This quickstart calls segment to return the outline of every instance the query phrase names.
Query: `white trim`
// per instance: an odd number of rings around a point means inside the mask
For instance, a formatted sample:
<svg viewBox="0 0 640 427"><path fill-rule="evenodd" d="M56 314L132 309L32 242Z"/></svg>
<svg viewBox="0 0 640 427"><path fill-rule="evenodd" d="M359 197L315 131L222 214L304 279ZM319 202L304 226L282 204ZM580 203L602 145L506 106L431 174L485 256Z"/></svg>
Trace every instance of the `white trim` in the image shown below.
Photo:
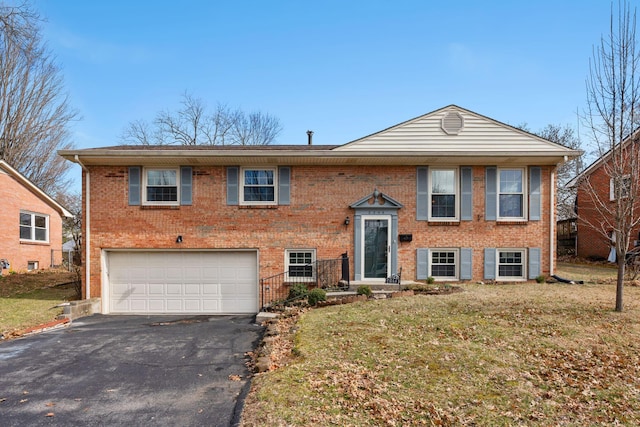
<svg viewBox="0 0 640 427"><path fill-rule="evenodd" d="M429 175L428 180L428 220L435 222L442 221L440 222L459 221L460 215L460 203L461 197L460 178L459 167L429 167L428 172ZM432 190L434 181L432 173L437 171L453 171L454 175L454 208L455 212L454 217L433 217L433 208L432 204L433 196ZM449 193L441 193L445 195Z"/></svg>
<svg viewBox="0 0 640 427"><path fill-rule="evenodd" d="M239 192L239 205L278 205L278 167L263 167L257 166L255 167L240 167ZM245 176L245 172L246 170L273 171L273 181L274 197L273 201L245 201L244 198ZM270 185L266 185L263 187L271 187Z"/></svg>
<svg viewBox="0 0 640 427"><path fill-rule="evenodd" d="M90 213L90 174L89 170L80 160L77 154L75 156L75 160L81 167L85 173L85 215L82 222L85 230L84 242L85 248L85 258L84 262L85 268L85 296L88 301L91 297L91 285L90 281L91 275L90 242L91 244L90 222L91 218Z"/></svg>
<svg viewBox="0 0 640 427"><path fill-rule="evenodd" d="M460 274L460 259L459 248L429 248L427 260L428 264L428 277L433 277L437 281L458 281ZM454 252L454 258L455 276L437 276L433 275L432 269L433 265L432 260L432 254L435 252ZM446 264L436 264L439 265L448 265Z"/></svg>
<svg viewBox="0 0 640 427"><path fill-rule="evenodd" d="M32 211L24 210L20 210L19 213L20 214L30 215L31 219L29 229L30 227L30 238L26 239L21 237L19 238L20 242L31 243L42 243L46 244L50 243L50 215ZM45 231L46 235L45 240L39 240L35 238L35 232L36 228L35 223L35 216L44 217L45 219ZM19 221L19 228L24 227ZM42 229L41 226L37 228Z"/></svg>
<svg viewBox="0 0 640 427"><path fill-rule="evenodd" d="M144 167L142 171L142 185L141 190L142 196L142 205L153 205L176 206L180 205L180 190L181 186L180 179L180 168L170 167ZM150 171L174 171L176 175L176 201L147 201L147 194L148 178L147 173ZM168 187L174 187L172 186L165 186Z"/></svg>
<svg viewBox="0 0 640 427"><path fill-rule="evenodd" d="M390 274L391 262L391 254L390 247L392 242L391 239L392 215L362 215L360 224L361 230L360 242L361 248L361 266L362 272L361 277L363 281L384 282ZM365 225L367 220L386 220L388 225L387 229L386 270L385 277L367 277L365 269L365 256L366 252L365 243Z"/></svg>
<svg viewBox="0 0 640 427"><path fill-rule="evenodd" d="M496 269L495 276L497 281L527 281L527 256L528 250L525 248L497 248L495 252L496 259L495 261ZM521 259L522 271L522 276L506 276L502 277L499 275L500 259L500 252L520 252L522 255ZM506 265L519 265L517 264L503 264Z"/></svg>
<svg viewBox="0 0 640 427"><path fill-rule="evenodd" d="M609 192L609 199L610 201L614 201L616 200L615 189L615 178L611 176L609 183L610 187ZM631 177L630 173L622 176L622 181L623 183L628 180L629 181L629 185L624 187L627 188L627 189L626 193L621 195L621 198L627 198L629 193L628 189L630 185Z"/></svg>
<svg viewBox="0 0 640 427"><path fill-rule="evenodd" d="M519 167L497 167L496 188L496 215L497 221L511 221L515 220L519 221L528 219L528 184L527 175L528 171L527 168ZM500 190L500 171L519 170L522 174L521 192L522 196L522 215L517 217L504 217L500 215L500 195L503 194ZM506 194L519 194L517 193L503 193Z"/></svg>
<svg viewBox="0 0 640 427"><path fill-rule="evenodd" d="M311 262L312 266L316 259L316 249L304 248L288 248L284 250L285 271L287 272L285 280L289 282L311 282L315 281L316 277L315 278L316 271L312 268L312 277L290 277L288 273L291 265L289 261L290 259L289 255L293 252L300 252L304 253L309 252L311 253ZM294 266L300 266L300 264L294 264Z"/></svg>

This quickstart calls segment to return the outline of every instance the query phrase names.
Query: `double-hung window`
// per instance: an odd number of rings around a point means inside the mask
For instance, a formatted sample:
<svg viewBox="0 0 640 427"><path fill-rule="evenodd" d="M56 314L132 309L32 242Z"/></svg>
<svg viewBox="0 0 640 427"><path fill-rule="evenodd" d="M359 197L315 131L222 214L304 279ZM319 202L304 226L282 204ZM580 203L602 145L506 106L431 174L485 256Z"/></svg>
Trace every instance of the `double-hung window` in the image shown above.
<svg viewBox="0 0 640 427"><path fill-rule="evenodd" d="M45 242L49 242L49 217L46 215L28 212L20 212L20 241Z"/></svg>
<svg viewBox="0 0 640 427"><path fill-rule="evenodd" d="M248 205L264 205L275 204L277 199L276 189L277 187L276 176L276 168L242 168L242 175L241 203Z"/></svg>
<svg viewBox="0 0 640 427"><path fill-rule="evenodd" d="M497 266L497 277L501 280L520 280L525 279L525 249L499 249L497 252L498 259Z"/></svg>
<svg viewBox="0 0 640 427"><path fill-rule="evenodd" d="M624 176L616 177L610 179L610 199L611 201L628 197L631 191L631 178L629 174Z"/></svg>
<svg viewBox="0 0 640 427"><path fill-rule="evenodd" d="M511 169L498 169L498 217L501 219L524 219L526 215L525 210L525 191L526 185L524 169L518 168Z"/></svg>
<svg viewBox="0 0 640 427"><path fill-rule="evenodd" d="M429 216L430 220L438 221L439 220L443 221L458 220L459 193L458 174L458 169L450 169L430 168L430 176L429 197L430 203L429 210Z"/></svg>
<svg viewBox="0 0 640 427"><path fill-rule="evenodd" d="M175 205L179 204L179 174L177 168L148 168L144 170L144 188L143 195L145 204L158 205Z"/></svg>
<svg viewBox="0 0 640 427"><path fill-rule="evenodd" d="M453 249L430 249L430 275L436 279L441 280L457 280L458 276L458 251Z"/></svg>
<svg viewBox="0 0 640 427"><path fill-rule="evenodd" d="M286 270L288 273L288 281L314 281L314 274L315 250L309 249L290 249L285 251L285 258Z"/></svg>

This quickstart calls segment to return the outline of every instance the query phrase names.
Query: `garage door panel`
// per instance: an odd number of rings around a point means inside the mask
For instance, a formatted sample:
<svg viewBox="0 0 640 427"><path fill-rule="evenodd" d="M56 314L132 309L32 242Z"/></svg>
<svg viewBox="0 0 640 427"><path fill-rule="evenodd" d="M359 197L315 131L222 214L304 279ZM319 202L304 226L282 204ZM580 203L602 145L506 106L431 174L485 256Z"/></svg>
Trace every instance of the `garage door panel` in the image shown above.
<svg viewBox="0 0 640 427"><path fill-rule="evenodd" d="M188 296L193 295L200 295L201 293L201 285L199 284L185 284L184 287L184 295Z"/></svg>
<svg viewBox="0 0 640 427"><path fill-rule="evenodd" d="M255 313L257 309L258 290L257 281L257 265L256 252L217 252L213 251L191 252L112 252L108 252L109 272L110 311L116 313Z"/></svg>
<svg viewBox="0 0 640 427"><path fill-rule="evenodd" d="M203 284L202 290L202 294L205 295L209 296L214 295L220 295L220 289L219 285L215 284L207 283L209 284Z"/></svg>
<svg viewBox="0 0 640 427"><path fill-rule="evenodd" d="M163 284L152 283L148 285L148 292L149 296L158 295L162 295L166 294L165 285Z"/></svg>
<svg viewBox="0 0 640 427"><path fill-rule="evenodd" d="M182 286L179 284L174 284L170 283L165 285L166 287L166 294L171 295L181 295L182 293Z"/></svg>

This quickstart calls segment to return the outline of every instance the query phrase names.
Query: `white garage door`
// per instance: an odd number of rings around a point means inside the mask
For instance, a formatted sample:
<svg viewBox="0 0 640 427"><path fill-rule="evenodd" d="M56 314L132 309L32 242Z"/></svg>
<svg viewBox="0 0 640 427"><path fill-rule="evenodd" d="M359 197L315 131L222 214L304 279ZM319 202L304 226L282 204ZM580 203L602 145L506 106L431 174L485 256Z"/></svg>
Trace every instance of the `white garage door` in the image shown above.
<svg viewBox="0 0 640 427"><path fill-rule="evenodd" d="M238 313L256 313L258 308L257 277L257 254L253 252L112 252L108 252L109 313L190 313L217 314Z"/></svg>

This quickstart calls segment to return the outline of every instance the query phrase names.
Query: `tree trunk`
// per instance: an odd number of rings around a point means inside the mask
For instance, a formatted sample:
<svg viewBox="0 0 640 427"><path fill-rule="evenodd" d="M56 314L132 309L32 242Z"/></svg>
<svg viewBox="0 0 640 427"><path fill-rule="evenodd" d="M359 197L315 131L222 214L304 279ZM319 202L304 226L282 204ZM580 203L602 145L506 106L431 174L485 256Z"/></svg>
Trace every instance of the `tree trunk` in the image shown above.
<svg viewBox="0 0 640 427"><path fill-rule="evenodd" d="M623 312L623 288L625 269L625 256L619 256L618 259L617 283L616 286L616 297L615 312Z"/></svg>

